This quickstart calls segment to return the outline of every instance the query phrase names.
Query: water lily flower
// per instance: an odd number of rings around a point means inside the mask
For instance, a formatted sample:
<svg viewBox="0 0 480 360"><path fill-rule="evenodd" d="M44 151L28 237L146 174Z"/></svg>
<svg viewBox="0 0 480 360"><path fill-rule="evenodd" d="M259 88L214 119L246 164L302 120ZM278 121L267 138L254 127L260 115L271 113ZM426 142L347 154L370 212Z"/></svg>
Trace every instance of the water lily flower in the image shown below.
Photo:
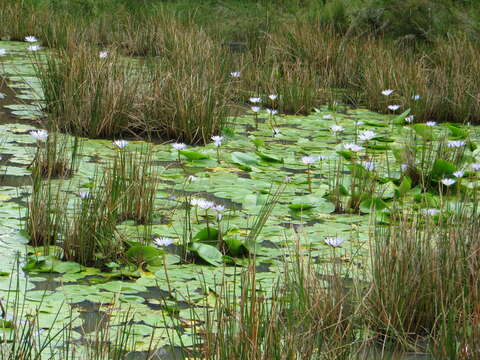
<svg viewBox="0 0 480 360"><path fill-rule="evenodd" d="M387 96L389 96L395 91L391 89L385 89L387 90L383 90L382 93L381 91L382 95Z"/></svg>
<svg viewBox="0 0 480 360"><path fill-rule="evenodd" d="M426 126L433 127L437 125L437 122L433 121L429 121L425 123Z"/></svg>
<svg viewBox="0 0 480 360"><path fill-rule="evenodd" d="M38 51L42 48L41 47L40 45L30 45L32 46L28 46L27 50L31 51L33 52Z"/></svg>
<svg viewBox="0 0 480 360"><path fill-rule="evenodd" d="M434 208L430 208L426 209L422 209L422 213L429 216L434 216L439 213L439 210Z"/></svg>
<svg viewBox="0 0 480 360"><path fill-rule="evenodd" d="M337 125L333 125L329 127L331 128L330 129L335 133L339 132L343 132L344 130L343 126Z"/></svg>
<svg viewBox="0 0 480 360"><path fill-rule="evenodd" d="M369 171L374 171L376 167L375 163L372 161L364 161L363 164L362 164L365 169Z"/></svg>
<svg viewBox="0 0 480 360"><path fill-rule="evenodd" d="M173 143L172 145L173 149L177 150L178 151L185 149L187 146L186 144L182 143Z"/></svg>
<svg viewBox="0 0 480 360"><path fill-rule="evenodd" d="M204 210L208 210L208 209L216 207L214 202L203 199L198 199L197 204L197 206Z"/></svg>
<svg viewBox="0 0 480 360"><path fill-rule="evenodd" d="M0 56L6 55L7 54L7 50L2 48L0 50Z"/></svg>
<svg viewBox="0 0 480 360"><path fill-rule="evenodd" d="M453 171L453 176L457 178L460 178L464 176L464 171L459 170L454 172Z"/></svg>
<svg viewBox="0 0 480 360"><path fill-rule="evenodd" d="M48 137L48 131L46 130L35 130L30 132L30 135L36 139L38 141L45 141Z"/></svg>
<svg viewBox="0 0 480 360"><path fill-rule="evenodd" d="M188 181L186 182L194 182L198 181L198 177L197 177L193 175L189 175L186 180Z"/></svg>
<svg viewBox="0 0 480 360"><path fill-rule="evenodd" d="M214 145L217 147L221 146L222 142L224 138L223 136L213 136L210 138L214 141Z"/></svg>
<svg viewBox="0 0 480 360"><path fill-rule="evenodd" d="M99 57L102 58L107 58L108 56L108 52L106 51L102 51L99 53Z"/></svg>
<svg viewBox="0 0 480 360"><path fill-rule="evenodd" d="M416 94L412 96L412 100L418 101L421 97L419 94Z"/></svg>
<svg viewBox="0 0 480 360"><path fill-rule="evenodd" d="M363 147L354 143L348 143L343 145L343 147L347 150L349 150L353 152L358 152L364 149Z"/></svg>
<svg viewBox="0 0 480 360"><path fill-rule="evenodd" d="M338 237L328 237L324 239L324 242L328 245L332 246L333 247L339 247L345 240L344 238Z"/></svg>
<svg viewBox="0 0 480 360"><path fill-rule="evenodd" d="M315 163L318 159L317 157L313 156L303 156L301 159L303 164L308 165Z"/></svg>
<svg viewBox="0 0 480 360"><path fill-rule="evenodd" d="M446 186L450 186L456 183L456 180L448 178L445 178L441 180L442 184Z"/></svg>
<svg viewBox="0 0 480 360"><path fill-rule="evenodd" d="M24 38L25 42L29 42L31 43L38 42L38 39L34 36L27 36Z"/></svg>
<svg viewBox="0 0 480 360"><path fill-rule="evenodd" d="M278 96L275 94L270 94L268 97L273 101L277 99Z"/></svg>
<svg viewBox="0 0 480 360"><path fill-rule="evenodd" d="M260 111L261 107L259 106L252 106L251 109L254 113L258 113Z"/></svg>
<svg viewBox="0 0 480 360"><path fill-rule="evenodd" d="M114 143L113 144L119 148L122 149L128 145L130 143L126 140L116 140L112 142Z"/></svg>
<svg viewBox="0 0 480 360"><path fill-rule="evenodd" d="M388 108L389 110L394 111L398 110L400 107L400 105L389 105Z"/></svg>
<svg viewBox="0 0 480 360"><path fill-rule="evenodd" d="M249 100L250 102L256 104L254 103L259 103L261 102L261 98L259 97L250 97Z"/></svg>
<svg viewBox="0 0 480 360"><path fill-rule="evenodd" d="M480 169L480 163L475 163L471 165L472 169L475 171L479 171Z"/></svg>
<svg viewBox="0 0 480 360"><path fill-rule="evenodd" d="M237 71L233 72L230 73L230 74L232 78L239 78L241 76L241 72Z"/></svg>
<svg viewBox="0 0 480 360"><path fill-rule="evenodd" d="M278 110L274 109L269 109L267 108L266 110L269 115L273 116L277 114L278 112Z"/></svg>
<svg viewBox="0 0 480 360"><path fill-rule="evenodd" d="M0 99L2 99L6 98L6 94L2 93L0 93Z"/></svg>
<svg viewBox="0 0 480 360"><path fill-rule="evenodd" d="M450 148L457 148L462 147L466 145L466 142L462 140L457 140L455 141L448 141L447 146Z"/></svg>
<svg viewBox="0 0 480 360"><path fill-rule="evenodd" d="M90 197L90 192L86 191L82 192L79 192L79 196L81 199L85 199Z"/></svg>
<svg viewBox="0 0 480 360"><path fill-rule="evenodd" d="M334 117L330 114L325 114L327 115L323 115L323 119L326 120L330 120Z"/></svg>
<svg viewBox="0 0 480 360"><path fill-rule="evenodd" d="M217 221L220 221L222 219L224 210L225 210L225 206L221 205L217 205L213 207L213 210L217 213L216 215Z"/></svg>
<svg viewBox="0 0 480 360"><path fill-rule="evenodd" d="M160 246L158 247L167 246L173 244L174 241L172 239L165 237L157 237L153 239L155 240L154 241L155 245Z"/></svg>
<svg viewBox="0 0 480 360"><path fill-rule="evenodd" d="M368 141L372 139L376 136L376 133L374 131L370 130L365 130L361 132L358 137L360 141Z"/></svg>
<svg viewBox="0 0 480 360"><path fill-rule="evenodd" d="M405 119L406 122L408 123L412 123L414 119L414 115L409 115L411 116L407 116Z"/></svg>

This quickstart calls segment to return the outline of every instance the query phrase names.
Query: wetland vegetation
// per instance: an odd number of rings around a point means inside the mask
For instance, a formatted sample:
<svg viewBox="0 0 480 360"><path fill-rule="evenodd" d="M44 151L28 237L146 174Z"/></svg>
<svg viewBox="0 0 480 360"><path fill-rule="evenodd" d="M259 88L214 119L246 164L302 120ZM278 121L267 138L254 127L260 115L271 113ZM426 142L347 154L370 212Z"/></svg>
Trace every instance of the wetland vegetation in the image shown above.
<svg viewBox="0 0 480 360"><path fill-rule="evenodd" d="M0 359L418 359L478 359L480 354L480 225L478 203L479 186L480 60L480 5L476 1L304 0L253 1L67 0L0 0L0 325Z"/></svg>

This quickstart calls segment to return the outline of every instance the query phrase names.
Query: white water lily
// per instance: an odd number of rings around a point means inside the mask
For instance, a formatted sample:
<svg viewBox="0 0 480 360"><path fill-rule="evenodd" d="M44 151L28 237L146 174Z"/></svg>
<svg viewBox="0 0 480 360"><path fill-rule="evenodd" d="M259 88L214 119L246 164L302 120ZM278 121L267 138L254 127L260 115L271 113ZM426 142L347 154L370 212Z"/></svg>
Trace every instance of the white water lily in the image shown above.
<svg viewBox="0 0 480 360"><path fill-rule="evenodd" d="M330 114L325 114L327 115L323 115L323 119L326 120L330 120L334 117Z"/></svg>
<svg viewBox="0 0 480 360"><path fill-rule="evenodd" d="M471 165L472 169L475 171L479 171L480 169L480 163L475 163Z"/></svg>
<svg viewBox="0 0 480 360"><path fill-rule="evenodd" d="M429 121L425 123L426 126L433 127L437 125L437 122L433 121Z"/></svg>
<svg viewBox="0 0 480 360"><path fill-rule="evenodd" d="M376 167L375 163L372 161L364 161L362 164L365 169L369 171L374 171Z"/></svg>
<svg viewBox="0 0 480 360"><path fill-rule="evenodd" d="M430 208L426 209L422 209L422 213L429 216L434 216L439 213L439 210L434 208Z"/></svg>
<svg viewBox="0 0 480 360"><path fill-rule="evenodd" d="M339 247L345 240L344 238L338 237L328 237L324 239L324 242L328 245L332 246L333 247Z"/></svg>
<svg viewBox="0 0 480 360"><path fill-rule="evenodd" d="M0 93L0 99L5 99L6 98L6 94L2 93Z"/></svg>
<svg viewBox="0 0 480 360"><path fill-rule="evenodd" d="M213 207L213 210L217 213L216 215L217 221L220 221L222 219L224 210L225 210L225 206L221 205L217 205Z"/></svg>
<svg viewBox="0 0 480 360"><path fill-rule="evenodd" d="M29 46L28 46L27 50L31 51L33 52L38 51L42 48L41 47L40 45L31 45Z"/></svg>
<svg viewBox="0 0 480 360"><path fill-rule="evenodd" d="M364 149L363 147L354 143L348 143L343 145L343 147L347 150L349 150L353 152L358 152Z"/></svg>
<svg viewBox="0 0 480 360"><path fill-rule="evenodd" d="M249 100L251 103L257 104L255 103L259 103L261 102L261 98L259 97L250 97Z"/></svg>
<svg viewBox="0 0 480 360"><path fill-rule="evenodd" d="M166 237L158 237L154 238L154 244L160 247L165 246L167 246L172 244L175 242L171 239Z"/></svg>
<svg viewBox="0 0 480 360"><path fill-rule="evenodd" d="M448 141L447 146L450 148L457 148L462 147L466 145L466 142L462 140L455 140L453 141Z"/></svg>
<svg viewBox="0 0 480 360"><path fill-rule="evenodd" d="M273 101L277 99L278 96L275 94L270 94L268 97Z"/></svg>
<svg viewBox="0 0 480 360"><path fill-rule="evenodd" d="M49 135L47 130L35 130L30 132L30 135L38 141L44 141L48 138L48 134Z"/></svg>
<svg viewBox="0 0 480 360"><path fill-rule="evenodd" d="M381 93L383 94L381 95L388 96L392 94L395 91L391 89L385 89L387 90L383 90Z"/></svg>
<svg viewBox="0 0 480 360"><path fill-rule="evenodd" d="M412 96L412 100L418 101L421 97L419 94L416 94Z"/></svg>
<svg viewBox="0 0 480 360"><path fill-rule="evenodd" d="M414 119L414 115L409 115L411 116L407 116L405 119L406 122L408 123L412 123Z"/></svg>
<svg viewBox="0 0 480 360"><path fill-rule="evenodd" d="M29 42L31 43L38 42L38 39L34 36L27 36L24 38L25 42Z"/></svg>
<svg viewBox="0 0 480 360"><path fill-rule="evenodd" d="M359 133L358 139L361 141L368 141L372 139L376 136L376 133L374 131L370 130L365 130Z"/></svg>
<svg viewBox="0 0 480 360"><path fill-rule="evenodd" d="M335 133L339 132L343 132L344 130L343 126L337 125L333 125L331 126L330 127L331 131Z"/></svg>
<svg viewBox="0 0 480 360"><path fill-rule="evenodd" d="M189 175L186 180L188 181L186 182L194 182L198 181L198 177L197 177L193 175Z"/></svg>
<svg viewBox="0 0 480 360"><path fill-rule="evenodd" d="M172 145L173 149L177 150L177 151L185 149L187 146L186 144L182 143L173 143Z"/></svg>
<svg viewBox="0 0 480 360"><path fill-rule="evenodd" d="M400 105L389 105L388 108L389 110L394 111L398 110L400 107Z"/></svg>
<svg viewBox="0 0 480 360"><path fill-rule="evenodd" d="M210 138L214 141L214 145L217 147L221 146L222 142L224 138L223 136L213 136Z"/></svg>
<svg viewBox="0 0 480 360"><path fill-rule="evenodd" d="M269 115L273 115L272 116L277 114L278 112L278 110L274 109L269 109L267 108L266 110Z"/></svg>
<svg viewBox="0 0 480 360"><path fill-rule="evenodd" d="M254 113L258 113L261 109L261 107L259 106L252 106L251 109Z"/></svg>
<svg viewBox="0 0 480 360"><path fill-rule="evenodd" d="M108 52L106 51L102 51L99 53L99 57L102 58L107 58L108 56Z"/></svg>
<svg viewBox="0 0 480 360"><path fill-rule="evenodd" d="M85 199L90 197L90 192L86 191L82 192L79 192L79 196L81 199Z"/></svg>
<svg viewBox="0 0 480 360"><path fill-rule="evenodd" d="M126 147L129 143L127 140L117 140L113 141L113 144L119 148L122 149Z"/></svg>
<svg viewBox="0 0 480 360"><path fill-rule="evenodd" d="M302 163L306 165L309 165L315 163L318 159L317 157L313 156L303 156L301 159Z"/></svg>
<svg viewBox="0 0 480 360"><path fill-rule="evenodd" d="M464 171L459 170L454 172L453 171L453 176L456 178L460 178L464 176Z"/></svg>
<svg viewBox="0 0 480 360"><path fill-rule="evenodd" d="M445 178L441 180L441 183L446 186L450 186L456 183L456 180L448 178Z"/></svg>
<svg viewBox="0 0 480 360"><path fill-rule="evenodd" d="M241 72L237 71L233 71L235 72L231 72L230 74L232 78L239 78L241 76Z"/></svg>
<svg viewBox="0 0 480 360"><path fill-rule="evenodd" d="M7 50L6 49L0 48L0 56L6 55L7 54Z"/></svg>
<svg viewBox="0 0 480 360"><path fill-rule="evenodd" d="M197 206L204 210L208 210L208 209L216 207L214 202L203 199L198 199L197 204Z"/></svg>

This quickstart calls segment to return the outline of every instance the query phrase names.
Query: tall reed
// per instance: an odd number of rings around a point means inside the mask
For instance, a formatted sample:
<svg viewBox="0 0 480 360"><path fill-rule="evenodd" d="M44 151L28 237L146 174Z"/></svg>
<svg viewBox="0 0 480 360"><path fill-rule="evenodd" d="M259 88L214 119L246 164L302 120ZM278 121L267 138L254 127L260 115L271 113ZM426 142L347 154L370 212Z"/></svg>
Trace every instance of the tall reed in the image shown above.
<svg viewBox="0 0 480 360"><path fill-rule="evenodd" d="M460 205L456 208L443 208L438 216L427 212L414 215L407 211L395 218L392 225L385 227L378 224L373 238L371 255L372 283L365 301L366 316L372 329L379 334L385 342L398 346L414 346L419 339L433 337L437 350L445 356L452 344L458 349L468 344L471 351L475 341L473 336L478 333L478 306L480 285L478 253L480 252L478 209Z"/></svg>

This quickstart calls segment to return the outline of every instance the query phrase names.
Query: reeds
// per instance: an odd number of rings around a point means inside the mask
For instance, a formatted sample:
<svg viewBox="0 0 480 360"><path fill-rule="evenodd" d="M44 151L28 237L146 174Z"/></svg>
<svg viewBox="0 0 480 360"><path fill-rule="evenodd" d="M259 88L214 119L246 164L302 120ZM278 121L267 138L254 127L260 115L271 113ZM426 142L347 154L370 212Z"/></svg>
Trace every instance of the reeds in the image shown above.
<svg viewBox="0 0 480 360"><path fill-rule="evenodd" d="M95 138L104 137L113 137L132 132L135 127L135 100L139 95L139 79L129 75L129 71L133 71L132 66L120 60L114 51L110 51L107 58L99 57L99 51L89 46L82 44L48 55L44 64L36 61L36 72L40 79L45 98L46 109L51 115L49 120L53 128L79 136L86 136Z"/></svg>
<svg viewBox="0 0 480 360"><path fill-rule="evenodd" d="M478 301L480 281L478 277L479 265L478 256L480 245L478 238L479 224L476 207L459 206L454 209L443 208L436 216L427 212L414 216L409 212L402 213L392 221L392 225L387 227L378 226L375 233L371 256L372 282L365 303L365 313L371 328L381 336L383 342L403 347L415 347L423 339L432 338L435 351L445 357L452 354L452 346L458 351L467 347L472 351L478 351L478 344L473 336L478 333Z"/></svg>

